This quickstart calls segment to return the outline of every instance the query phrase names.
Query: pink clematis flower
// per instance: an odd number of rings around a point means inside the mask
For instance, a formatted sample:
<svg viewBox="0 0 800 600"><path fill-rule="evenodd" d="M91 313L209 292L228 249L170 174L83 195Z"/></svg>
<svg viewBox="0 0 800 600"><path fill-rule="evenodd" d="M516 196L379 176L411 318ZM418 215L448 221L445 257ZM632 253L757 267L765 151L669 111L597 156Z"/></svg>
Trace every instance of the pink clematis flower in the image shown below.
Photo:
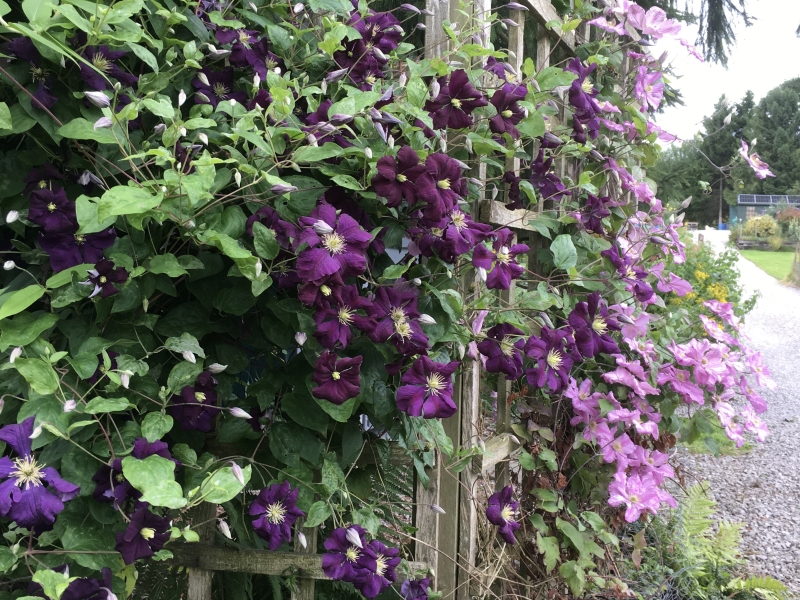
<svg viewBox="0 0 800 600"><path fill-rule="evenodd" d="M764 179L767 177L776 177L770 170L769 165L762 161L757 153L748 154L749 150L748 144L743 140L741 140L741 146L739 153L746 162L748 163L755 173L756 177L760 179Z"/></svg>
<svg viewBox="0 0 800 600"><path fill-rule="evenodd" d="M743 394L755 411L759 414L766 412L767 408L766 402L751 386L745 377L742 376L739 383L740 389Z"/></svg>
<svg viewBox="0 0 800 600"><path fill-rule="evenodd" d="M686 48L690 55L691 55L695 58L701 62L705 62L704 57L700 53L695 45L692 44L687 40L680 38L679 41L682 46Z"/></svg>
<svg viewBox="0 0 800 600"><path fill-rule="evenodd" d="M763 356L757 352L750 352L748 351L746 356L745 363L751 370L756 380L757 385L773 390L776 388L776 382L770 377L770 372L763 360Z"/></svg>
<svg viewBox="0 0 800 600"><path fill-rule="evenodd" d="M651 317L647 312L643 311L634 318L634 314L637 308L633 305L625 305L617 304L609 307L610 310L617 315L617 320L621 327L622 339L628 341L647 334L648 326Z"/></svg>
<svg viewBox="0 0 800 600"><path fill-rule="evenodd" d="M657 490L657 486L652 476L647 476L632 475L628 477L623 473L618 472L609 487L609 504L615 507L624 505L626 507L625 516L626 521L631 523L639 519L642 514L650 513L655 514L659 508L661 503Z"/></svg>
<svg viewBox="0 0 800 600"><path fill-rule="evenodd" d="M643 110L647 110L648 108L657 109L663 99L664 89L664 84L662 80L662 74L657 71L650 71L646 66L640 66L637 71L636 81L634 89L634 94L637 99L641 101Z"/></svg>
<svg viewBox="0 0 800 600"><path fill-rule="evenodd" d="M641 396L645 396L649 394L658 395L658 390L649 384L643 368L638 360L629 361L622 355L613 355L618 365L617 370L603 374L603 379L609 383L618 383L626 386L632 389L637 394Z"/></svg>
<svg viewBox="0 0 800 600"><path fill-rule="evenodd" d="M625 36L629 35L625 29L623 24L619 23L612 19L608 20L603 15L589 21L588 23L610 33L615 33L620 36Z"/></svg>
<svg viewBox="0 0 800 600"><path fill-rule="evenodd" d="M602 457L605 462L609 463L616 462L618 470L625 470L630 463L630 458L637 446L635 445L627 434L622 434L611 442L605 445L601 449Z"/></svg>
<svg viewBox="0 0 800 600"><path fill-rule="evenodd" d="M745 419L744 428L747 431L755 434L759 442L764 442L766 438L769 434L769 430L765 422L757 416L754 410L750 406L746 406L741 412L741 416Z"/></svg>
<svg viewBox="0 0 800 600"><path fill-rule="evenodd" d="M645 13L641 7L636 6L637 10L632 7L629 11L628 21L645 35L650 35L656 40L660 39L666 35L673 35L678 33L681 29L681 25L676 21L672 19L668 19L664 10L658 7L652 7Z"/></svg>
<svg viewBox="0 0 800 600"><path fill-rule="evenodd" d="M674 470L669 464L669 456L656 450L650 452L643 447L637 446L631 458L639 463L636 469L636 473L643 477L648 475L652 477L656 484L661 485L665 479L674 477Z"/></svg>
<svg viewBox="0 0 800 600"><path fill-rule="evenodd" d="M657 381L659 385L669 384L674 391L682 395L685 402L703 405L705 400L704 393L702 389L690 380L690 374L687 370L677 369L673 365L669 365L662 368L658 375Z"/></svg>

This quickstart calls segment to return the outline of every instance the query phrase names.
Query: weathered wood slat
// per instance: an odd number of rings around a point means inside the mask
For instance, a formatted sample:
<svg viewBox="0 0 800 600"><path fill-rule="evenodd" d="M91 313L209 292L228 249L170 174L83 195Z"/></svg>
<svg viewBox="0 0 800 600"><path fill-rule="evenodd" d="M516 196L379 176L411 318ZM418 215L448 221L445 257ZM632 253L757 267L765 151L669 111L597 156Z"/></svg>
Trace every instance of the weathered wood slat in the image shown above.
<svg viewBox="0 0 800 600"><path fill-rule="evenodd" d="M318 527L308 529L303 532L306 536L306 548L301 544L295 532L294 537L294 552L297 554L303 554L310 555L316 552L317 544ZM312 578L298 578L296 588L291 595L291 600L314 600L315 586L315 580ZM305 519L300 517L295 525L295 531L296 532L302 530Z"/></svg>
<svg viewBox="0 0 800 600"><path fill-rule="evenodd" d="M414 524L417 529L414 550L414 556L415 560L428 566L435 574L432 578L433 590L438 586L437 576L439 571L439 554L437 549L438 541L439 515L431 509L431 505L440 503L439 493L442 465L442 461L438 459L436 465L432 468L425 470L430 480L427 488L423 487L418 477L415 477L415 499Z"/></svg>
<svg viewBox="0 0 800 600"><path fill-rule="evenodd" d="M508 210L503 203L498 201L485 201L481 207L481 222L504 226L514 229L533 231L537 230L528 222L535 219L540 215L537 212L523 209L515 210Z"/></svg>
<svg viewBox="0 0 800 600"><path fill-rule="evenodd" d="M485 443L486 449L486 453L481 457L475 461L475 468L480 472L485 473L499 463L507 458L521 446L513 440L510 433L503 433L493 437Z"/></svg>
<svg viewBox="0 0 800 600"><path fill-rule="evenodd" d="M197 543L195 544L182 543L171 544L167 547L174 555L170 563L177 566L215 571L227 571L281 576L293 573L305 578L314 579L327 579L322 570L322 555L247 549L243 550ZM409 565L412 570L422 570L428 566L422 563L412 562Z"/></svg>
<svg viewBox="0 0 800 600"><path fill-rule="evenodd" d="M520 0L520 3L528 7L533 17L539 24L543 26L552 21L556 21L561 22L561 19L549 0ZM574 32L567 32L566 34L560 35L557 31L544 29L548 35L558 40L566 46L570 50L574 52L576 45Z"/></svg>
<svg viewBox="0 0 800 600"><path fill-rule="evenodd" d="M390 442L389 447L388 465L408 465L413 464L413 460L409 453L396 442ZM382 463L381 457L376 447L367 444L364 448L358 460L357 466L378 465Z"/></svg>
<svg viewBox="0 0 800 600"><path fill-rule="evenodd" d="M217 505L210 503L204 502L192 510L191 518L193 527L200 537L202 543L207 544L211 547L214 543ZM213 600L212 589L213 570L193 568L189 570L187 581L187 599L192 600Z"/></svg>

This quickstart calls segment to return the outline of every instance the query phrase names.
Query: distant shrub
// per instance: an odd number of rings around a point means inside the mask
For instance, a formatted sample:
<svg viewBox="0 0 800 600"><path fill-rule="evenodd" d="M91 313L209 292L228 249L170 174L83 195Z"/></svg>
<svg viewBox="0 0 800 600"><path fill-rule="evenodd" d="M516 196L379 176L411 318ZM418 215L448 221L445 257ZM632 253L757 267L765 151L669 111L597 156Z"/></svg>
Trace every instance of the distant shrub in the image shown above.
<svg viewBox="0 0 800 600"><path fill-rule="evenodd" d="M790 242L800 242L800 220L796 220L789 223L786 229L786 236Z"/></svg>
<svg viewBox="0 0 800 600"><path fill-rule="evenodd" d="M744 235L750 236L754 236L762 238L767 238L776 235L780 233L779 225L774 218L768 215L760 215L750 219L745 223L744 230Z"/></svg>
<svg viewBox="0 0 800 600"><path fill-rule="evenodd" d="M729 240L730 242L735 244L739 240L740 236L740 230L738 226L730 230Z"/></svg>
<svg viewBox="0 0 800 600"><path fill-rule="evenodd" d="M784 209L777 213L776 218L779 223L784 224L788 224L794 221L800 221L800 208L794 207L789 207Z"/></svg>
<svg viewBox="0 0 800 600"><path fill-rule="evenodd" d="M771 250L776 252L781 250L783 243L783 239L780 235L776 235L768 238L768 243Z"/></svg>

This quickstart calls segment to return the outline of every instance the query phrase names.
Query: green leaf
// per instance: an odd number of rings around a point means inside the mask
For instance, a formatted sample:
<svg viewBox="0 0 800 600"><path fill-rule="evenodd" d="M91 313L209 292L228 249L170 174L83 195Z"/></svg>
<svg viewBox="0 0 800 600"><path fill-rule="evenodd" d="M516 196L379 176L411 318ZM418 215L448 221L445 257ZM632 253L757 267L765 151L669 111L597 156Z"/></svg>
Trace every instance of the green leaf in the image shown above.
<svg viewBox="0 0 800 600"><path fill-rule="evenodd" d="M311 507L308 512L308 515L305 522L304 527L308 528L317 527L330 517L332 513L330 506L327 502L317 501Z"/></svg>
<svg viewBox="0 0 800 600"><path fill-rule="evenodd" d="M300 425L326 435L329 420L328 414L324 412L307 390L303 388L298 387L295 391L287 396L281 404L285 413L294 421Z"/></svg>
<svg viewBox="0 0 800 600"><path fill-rule="evenodd" d="M542 515L538 513L535 513L529 516L529 520L534 527L541 533L546 533L549 531L549 527L545 523Z"/></svg>
<svg viewBox="0 0 800 600"><path fill-rule="evenodd" d="M95 233L105 230L115 223L116 216L110 216L103 220L99 220L98 205L92 198L82 195L75 200L75 205L79 226L79 232L84 234Z"/></svg>
<svg viewBox="0 0 800 600"><path fill-rule="evenodd" d="M409 268L410 264L406 263L402 263L389 266L383 271L382 278L386 280L391 280L396 279L403 275Z"/></svg>
<svg viewBox="0 0 800 600"><path fill-rule="evenodd" d="M181 265L174 254L161 254L153 257L150 262L149 267L150 272L156 274L164 274L170 277L178 277L182 275L187 275L188 271Z"/></svg>
<svg viewBox="0 0 800 600"><path fill-rule="evenodd" d="M50 277L46 282L46 287L49 289L54 289L72 282L73 278L73 273L77 273L78 280L81 281L86 280L89 270L95 266L92 264L81 264L62 271Z"/></svg>
<svg viewBox="0 0 800 600"><path fill-rule="evenodd" d="M560 558L560 550L557 538L553 537L544 537L539 533L537 531L536 538L536 546L540 554L544 554L544 562L547 573L550 573L556 565Z"/></svg>
<svg viewBox="0 0 800 600"><path fill-rule="evenodd" d="M0 102L0 129L13 129L12 118L10 110L5 102Z"/></svg>
<svg viewBox="0 0 800 600"><path fill-rule="evenodd" d="M169 375L167 384L170 390L175 393L179 393L186 386L194 383L198 375L202 372L203 368L201 364L195 364L187 361L184 361L174 366Z"/></svg>
<svg viewBox="0 0 800 600"><path fill-rule="evenodd" d="M566 536L581 555L585 553L585 549L584 540L582 534L578 531L576 527L569 522L557 517L556 520L556 527Z"/></svg>
<svg viewBox="0 0 800 600"><path fill-rule="evenodd" d="M539 453L538 458L543 461L551 472L554 472L558 470L557 457L554 451L547 448L543 448Z"/></svg>
<svg viewBox="0 0 800 600"><path fill-rule="evenodd" d="M197 465L197 453L186 444L181 443L172 447L172 452L176 459L177 459L184 465Z"/></svg>
<svg viewBox="0 0 800 600"><path fill-rule="evenodd" d="M30 306L45 294L45 289L42 285L35 284L16 291L4 294L0 298L0 319L15 315L21 312Z"/></svg>
<svg viewBox="0 0 800 600"><path fill-rule="evenodd" d="M585 588L586 582L584 569L575 561L568 561L559 567L559 575L565 580L573 594L577 597L581 597Z"/></svg>
<svg viewBox="0 0 800 600"><path fill-rule="evenodd" d="M142 435L151 443L161 439L167 433L173 428L173 417L158 412L151 412L146 415L141 427Z"/></svg>
<svg viewBox="0 0 800 600"><path fill-rule="evenodd" d="M209 474L200 486L200 493L204 501L219 504L229 501L239 494L244 489L244 485L237 479L233 473L232 467L228 466ZM253 470L249 464L242 469L245 484L249 481Z"/></svg>
<svg viewBox="0 0 800 600"><path fill-rule="evenodd" d="M343 148L336 144L331 142L327 142L322 147L307 146L303 146L296 151L293 158L295 162L299 163L310 162L316 162L340 156L343 152Z"/></svg>
<svg viewBox="0 0 800 600"><path fill-rule="evenodd" d="M55 600L59 599L69 585L70 579L66 573L60 573L47 569L42 569L33 574L33 581L41 585L46 596Z"/></svg>
<svg viewBox="0 0 800 600"><path fill-rule="evenodd" d="M163 194L152 195L149 191L142 188L123 186L116 186L105 192L98 203L98 219L102 221L113 215L132 215L144 213L158 206L163 201Z"/></svg>
<svg viewBox="0 0 800 600"><path fill-rule="evenodd" d="M531 454L526 452L522 452L519 457L519 463L522 468L529 471L535 470L535 462Z"/></svg>
<svg viewBox="0 0 800 600"><path fill-rule="evenodd" d="M370 508L365 507L353 512L353 522L365 528L373 536L377 535L380 524L380 520Z"/></svg>
<svg viewBox="0 0 800 600"><path fill-rule="evenodd" d="M132 50L135 55L152 69L157 74L159 71L159 66L156 58L146 47L133 43L128 43L128 47Z"/></svg>
<svg viewBox="0 0 800 600"><path fill-rule="evenodd" d="M577 251L569 234L562 234L557 236L550 246L550 250L554 253L554 265L558 268L567 270L576 266L577 262Z"/></svg>
<svg viewBox="0 0 800 600"><path fill-rule="evenodd" d="M118 144L117 140L111 129L106 128L94 129L93 124L83 118L77 118L64 125L58 129L58 134L66 138L82 140L92 140L106 144Z"/></svg>
<svg viewBox="0 0 800 600"><path fill-rule="evenodd" d="M150 98L142 100L142 104L154 115L166 119L173 119L175 115L175 112L169 99L165 98L161 98L157 100Z"/></svg>
<svg viewBox="0 0 800 600"><path fill-rule="evenodd" d="M99 397L93 399L87 403L83 411L85 414L95 414L117 412L126 410L131 406L129 401L125 398L103 398Z"/></svg>
<svg viewBox="0 0 800 600"><path fill-rule="evenodd" d="M58 4L58 2L51 3L49 0L23 0L22 5L23 11L31 24L35 24L45 29L52 15L53 4Z"/></svg>
<svg viewBox="0 0 800 600"><path fill-rule="evenodd" d="M203 358L207 357L205 353L195 337L187 332L178 337L172 337L167 339L164 345L166 349L179 353L181 353L187 350Z"/></svg>
<svg viewBox="0 0 800 600"><path fill-rule="evenodd" d="M54 325L58 322L59 316L55 314L38 312L36 313L25 313L19 314L12 320L6 320L0 323L0 352L11 346L26 346L38 338L40 334Z"/></svg>
<svg viewBox="0 0 800 600"><path fill-rule="evenodd" d="M352 398L339 405L334 404L326 400L315 398L318 405L329 415L338 422L344 423L347 422L355 409L358 398Z"/></svg>
<svg viewBox="0 0 800 600"><path fill-rule="evenodd" d="M59 379L52 367L49 363L37 358L31 359L26 359L18 358L13 364L14 368L22 375L34 391L40 394L51 394L57 390L59 386Z"/></svg>
<svg viewBox="0 0 800 600"><path fill-rule="evenodd" d="M143 494L141 500L153 505L176 509L184 507L188 502L183 496L182 488L174 479L175 463L171 460L165 459L157 455L153 455L142 460L137 459L131 456L125 457L122 461L123 474L133 487Z"/></svg>
<svg viewBox="0 0 800 600"><path fill-rule="evenodd" d="M252 230L254 237L254 244L257 254L264 259L271 260L277 256L280 250L280 247L275 238L274 232L259 222L255 220Z"/></svg>
<svg viewBox="0 0 800 600"><path fill-rule="evenodd" d="M5 573L12 569L16 563L17 559L9 547L4 545L5 546L0 546L0 573Z"/></svg>
<svg viewBox="0 0 800 600"><path fill-rule="evenodd" d="M422 108L428 96L428 89L422 79L417 75L413 75L409 80L406 87L406 93L408 101L414 106L418 108Z"/></svg>
<svg viewBox="0 0 800 600"><path fill-rule="evenodd" d="M517 130L524 135L531 137L539 137L545 134L545 123L543 115L537 111L532 113L526 118L521 121L517 126Z"/></svg>

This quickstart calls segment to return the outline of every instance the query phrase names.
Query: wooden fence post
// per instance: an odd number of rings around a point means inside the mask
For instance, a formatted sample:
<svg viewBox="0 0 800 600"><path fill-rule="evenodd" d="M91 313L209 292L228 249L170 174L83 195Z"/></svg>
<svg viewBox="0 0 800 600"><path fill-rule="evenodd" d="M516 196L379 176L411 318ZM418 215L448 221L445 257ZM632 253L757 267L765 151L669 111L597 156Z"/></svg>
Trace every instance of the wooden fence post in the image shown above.
<svg viewBox="0 0 800 600"><path fill-rule="evenodd" d="M193 528L200 537L201 543L213 545L216 529L215 525L217 512L217 505L209 502L204 502L193 509L191 515ZM212 600L212 587L213 571L191 567L188 571L187 600Z"/></svg>
<svg viewBox="0 0 800 600"><path fill-rule="evenodd" d="M295 524L294 543L294 552L302 554L315 554L317 547L317 538L318 528L314 527L306 534L306 548L300 543L297 533L302 531L305 520L305 518L299 518ZM291 600L314 600L315 580L311 578L298 578L296 588L291 595Z"/></svg>

